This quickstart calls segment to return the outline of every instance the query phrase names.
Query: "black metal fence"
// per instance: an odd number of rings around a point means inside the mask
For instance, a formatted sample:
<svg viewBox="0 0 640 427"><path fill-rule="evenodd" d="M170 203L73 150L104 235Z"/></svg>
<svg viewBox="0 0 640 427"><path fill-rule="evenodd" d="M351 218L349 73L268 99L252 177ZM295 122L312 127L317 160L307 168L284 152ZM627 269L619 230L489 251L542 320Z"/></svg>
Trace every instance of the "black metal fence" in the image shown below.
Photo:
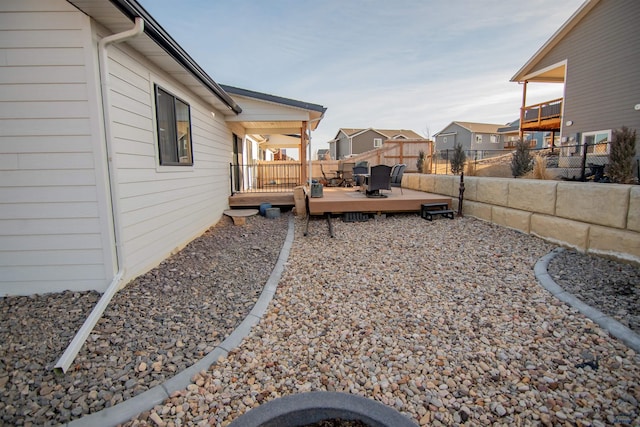
<svg viewBox="0 0 640 427"><path fill-rule="evenodd" d="M561 179L586 181L591 180L598 182L607 180L606 173L606 167L609 162L609 154L610 146L608 142L593 144L563 145L551 148L534 148L528 149L533 159L537 156L546 161L546 168L553 176ZM511 162L516 149L504 149L502 150L465 150L466 164L471 162L475 171L484 176L499 176L504 177L509 176ZM431 172L437 174L452 174L451 164L454 154L453 148L434 152ZM481 173L482 169L487 171Z"/></svg>
<svg viewBox="0 0 640 427"><path fill-rule="evenodd" d="M229 168L231 187L231 194L235 193L284 192L292 191L294 187L300 185L301 167L300 163L288 162L261 162L263 163L243 164L235 164L231 163Z"/></svg>

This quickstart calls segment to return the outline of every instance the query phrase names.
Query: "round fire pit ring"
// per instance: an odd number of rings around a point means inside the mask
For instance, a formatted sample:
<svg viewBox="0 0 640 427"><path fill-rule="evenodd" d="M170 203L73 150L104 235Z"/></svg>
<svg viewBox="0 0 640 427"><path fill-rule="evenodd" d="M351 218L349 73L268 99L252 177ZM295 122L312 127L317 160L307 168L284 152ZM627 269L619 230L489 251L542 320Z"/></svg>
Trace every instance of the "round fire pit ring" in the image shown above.
<svg viewBox="0 0 640 427"><path fill-rule="evenodd" d="M377 401L360 396L339 392L307 392L278 398L252 409L233 421L228 427L300 427L328 420L359 421L370 427L416 427L417 425L410 419L394 409Z"/></svg>

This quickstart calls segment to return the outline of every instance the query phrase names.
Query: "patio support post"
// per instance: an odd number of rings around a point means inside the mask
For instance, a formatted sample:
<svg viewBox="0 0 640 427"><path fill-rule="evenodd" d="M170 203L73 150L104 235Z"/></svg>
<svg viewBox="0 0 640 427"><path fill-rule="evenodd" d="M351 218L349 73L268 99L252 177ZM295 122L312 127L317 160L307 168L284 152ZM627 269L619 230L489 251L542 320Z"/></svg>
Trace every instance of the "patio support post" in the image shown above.
<svg viewBox="0 0 640 427"><path fill-rule="evenodd" d="M308 169L308 161L311 157L307 158L308 147L309 141L307 134L308 122L303 120L302 124L300 138L301 138L300 155L300 161L301 165L300 172L300 182L303 186L307 180L307 175L311 175Z"/></svg>
<svg viewBox="0 0 640 427"><path fill-rule="evenodd" d="M523 91L522 104L520 113L519 132L519 138L522 142L524 134L523 128L523 124L525 116L526 98L527 85L528 81L526 79L523 83Z"/></svg>

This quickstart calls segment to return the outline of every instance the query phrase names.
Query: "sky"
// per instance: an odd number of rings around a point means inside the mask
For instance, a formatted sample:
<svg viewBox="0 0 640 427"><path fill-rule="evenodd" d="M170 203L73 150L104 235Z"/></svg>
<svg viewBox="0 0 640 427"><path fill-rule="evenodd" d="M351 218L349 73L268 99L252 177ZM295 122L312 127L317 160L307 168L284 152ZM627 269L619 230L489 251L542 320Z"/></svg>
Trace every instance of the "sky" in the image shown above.
<svg viewBox="0 0 640 427"><path fill-rule="evenodd" d="M410 129L425 137L431 137L454 121L506 124L517 119L522 101L522 86L510 80L519 70L580 6L583 0L354 0L156 0L137 0L155 19L217 83L223 84L321 105L327 108L325 116L312 134L312 151L326 147L341 128ZM562 84L530 84L527 88L527 105L562 97Z"/></svg>

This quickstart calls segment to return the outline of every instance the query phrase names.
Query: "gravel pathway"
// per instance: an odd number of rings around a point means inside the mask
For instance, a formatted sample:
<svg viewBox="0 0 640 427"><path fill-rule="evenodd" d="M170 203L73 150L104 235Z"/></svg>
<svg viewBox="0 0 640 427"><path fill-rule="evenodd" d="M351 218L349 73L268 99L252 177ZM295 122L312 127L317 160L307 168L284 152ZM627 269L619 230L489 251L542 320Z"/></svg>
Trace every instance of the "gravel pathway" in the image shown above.
<svg viewBox="0 0 640 427"><path fill-rule="evenodd" d="M303 221L296 218L296 237L278 291L265 317L238 349L194 379L194 383L151 411L145 411L127 425L225 425L251 407L283 395L315 390L344 391L372 398L394 407L420 424L517 425L546 424L639 425L640 357L574 310L556 300L536 283L532 265L555 246L541 240L470 218L427 222L414 215L395 215L380 221L350 223L334 220L336 239L328 238L325 221L312 221L310 236L302 237ZM252 217L246 226L234 227L226 220L162 265L119 292L66 376L57 379L49 370L97 300L95 293L0 298L0 425L54 425L112 405L152 387L192 363L220 342L250 310L274 265L286 234L288 214L276 220ZM638 267L606 261L597 272L630 291L616 292L599 301L616 301L611 307L629 306L619 319L637 326ZM598 295L602 287L581 287L580 283L592 283L594 260L567 251L550 263L550 273L573 283L576 295Z"/></svg>

